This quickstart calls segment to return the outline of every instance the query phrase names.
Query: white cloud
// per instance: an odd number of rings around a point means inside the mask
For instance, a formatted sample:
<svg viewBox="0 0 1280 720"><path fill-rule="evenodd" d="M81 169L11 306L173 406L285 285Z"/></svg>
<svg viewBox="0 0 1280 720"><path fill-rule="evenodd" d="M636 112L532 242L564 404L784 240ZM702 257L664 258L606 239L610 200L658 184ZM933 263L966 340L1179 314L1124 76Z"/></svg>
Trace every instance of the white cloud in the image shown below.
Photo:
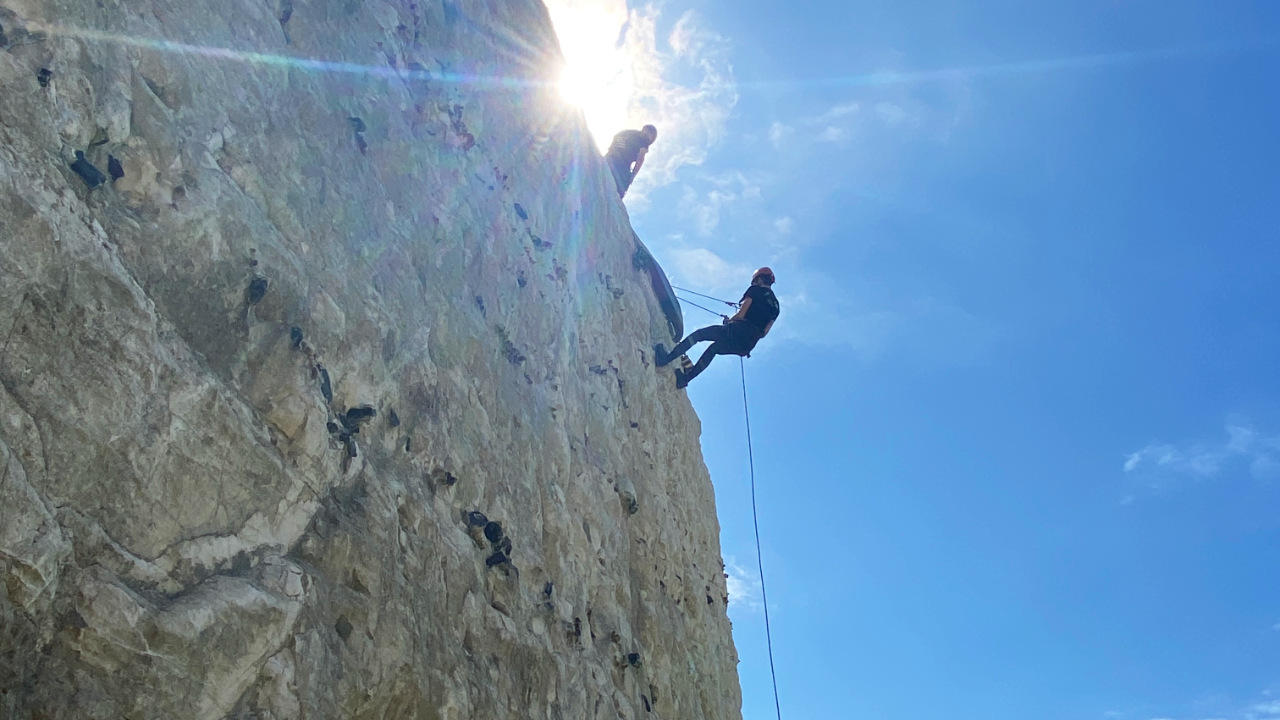
<svg viewBox="0 0 1280 720"><path fill-rule="evenodd" d="M782 143L793 135L795 131L794 127L776 121L771 124L769 132L769 140L778 148Z"/></svg>
<svg viewBox="0 0 1280 720"><path fill-rule="evenodd" d="M682 13L669 33L659 35L664 3L648 3L628 9L626 0L546 0L563 51L570 76L587 85L578 91L591 97L582 107L598 146L606 147L615 132L651 123L659 128L659 136L628 197L628 204L642 209L647 191L674 182L676 172L682 167L702 164L709 148L721 138L726 120L739 98L729 55L730 45L726 38L706 27L693 10Z"/></svg>
<svg viewBox="0 0 1280 720"><path fill-rule="evenodd" d="M815 117L807 119L806 123L812 125L827 125L839 119L858 114L860 111L860 104L856 102L850 102L848 103L838 104L825 112Z"/></svg>
<svg viewBox="0 0 1280 720"><path fill-rule="evenodd" d="M675 284L706 290L710 294L736 291L746 287L750 280L753 270L750 266L729 262L707 248L677 248L668 253L674 260L675 277L680 279Z"/></svg>
<svg viewBox="0 0 1280 720"><path fill-rule="evenodd" d="M743 609L751 611L758 611L762 606L758 583L756 578L730 558L726 563L725 567L727 576L726 581L729 597L729 604L731 609Z"/></svg>
<svg viewBox="0 0 1280 720"><path fill-rule="evenodd" d="M780 234L787 235L793 231L794 225L793 217L787 216L777 218L774 222L774 227Z"/></svg>
<svg viewBox="0 0 1280 720"><path fill-rule="evenodd" d="M722 136L725 123L739 96L729 57L729 43L724 37L704 27L697 13L688 11L681 15L666 41L669 51L661 48L657 34L657 24L661 13L657 6L651 4L632 10L624 45L635 59L636 89L630 101L629 115L636 126L650 122L659 128L659 139L647 159L645 169L636 179L635 194L643 196L646 190L674 182L677 170L688 165L702 165L708 151ZM677 82L673 77L696 78L690 82Z"/></svg>
<svg viewBox="0 0 1280 720"><path fill-rule="evenodd" d="M908 113L901 106L891 102L878 102L875 107L877 116L887 125L891 127L895 127L901 125L908 120Z"/></svg>
<svg viewBox="0 0 1280 720"><path fill-rule="evenodd" d="M844 140L848 137L848 130L837 126L829 126L817 135L817 140L821 142L840 142Z"/></svg>
<svg viewBox="0 0 1280 720"><path fill-rule="evenodd" d="M1280 700L1273 700L1253 704L1246 708L1244 712L1244 716L1245 720L1280 720Z"/></svg>
<svg viewBox="0 0 1280 720"><path fill-rule="evenodd" d="M1251 426L1243 424L1228 424L1225 429L1225 437L1215 441L1199 441L1180 446L1164 443L1152 443L1126 456L1123 466L1124 473L1142 473L1157 481L1165 481L1176 478L1207 479L1215 477L1231 466L1246 465L1251 475L1256 478L1274 477L1280 469L1280 436L1262 436Z"/></svg>
<svg viewBox="0 0 1280 720"><path fill-rule="evenodd" d="M705 237L711 235L720 224L721 213L723 208L740 200L758 201L763 197L759 182L749 178L741 172L730 172L714 176L705 176L698 179L704 184L708 184L713 187L704 193L700 193L689 185L684 186L679 210L682 215L693 220L698 235Z"/></svg>

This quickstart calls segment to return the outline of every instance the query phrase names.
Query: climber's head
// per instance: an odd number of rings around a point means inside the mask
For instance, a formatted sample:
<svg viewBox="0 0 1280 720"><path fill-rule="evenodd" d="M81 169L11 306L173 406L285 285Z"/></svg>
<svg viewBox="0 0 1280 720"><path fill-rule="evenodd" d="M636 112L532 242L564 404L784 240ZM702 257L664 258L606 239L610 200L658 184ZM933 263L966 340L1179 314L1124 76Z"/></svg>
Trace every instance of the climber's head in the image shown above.
<svg viewBox="0 0 1280 720"><path fill-rule="evenodd" d="M775 276L771 268L766 266L759 269L754 273L752 280L752 285L761 285L767 287L772 286L775 281Z"/></svg>
<svg viewBox="0 0 1280 720"><path fill-rule="evenodd" d="M655 140L656 142L657 132L656 126L649 124L642 126L641 132L645 134L649 139L651 145Z"/></svg>

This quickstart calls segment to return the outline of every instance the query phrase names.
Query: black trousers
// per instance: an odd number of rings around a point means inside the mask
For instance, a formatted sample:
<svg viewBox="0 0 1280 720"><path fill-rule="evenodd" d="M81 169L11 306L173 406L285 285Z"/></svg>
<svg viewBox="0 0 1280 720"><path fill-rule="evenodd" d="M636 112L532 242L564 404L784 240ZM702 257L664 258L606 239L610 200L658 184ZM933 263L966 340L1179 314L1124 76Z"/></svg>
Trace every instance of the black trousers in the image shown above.
<svg viewBox="0 0 1280 720"><path fill-rule="evenodd" d="M705 351L694 366L685 375L686 381L691 380L707 368L716 355L732 355L747 356L754 347L760 338L760 333L753 325L740 321L719 325L708 326L693 332L684 339L671 351L670 356L674 358L684 354L696 343L709 341L713 344Z"/></svg>
<svg viewBox="0 0 1280 720"><path fill-rule="evenodd" d="M621 159L610 155L605 155L605 159L614 177L620 197L624 197L630 185L634 179L630 169L631 163L625 162Z"/></svg>

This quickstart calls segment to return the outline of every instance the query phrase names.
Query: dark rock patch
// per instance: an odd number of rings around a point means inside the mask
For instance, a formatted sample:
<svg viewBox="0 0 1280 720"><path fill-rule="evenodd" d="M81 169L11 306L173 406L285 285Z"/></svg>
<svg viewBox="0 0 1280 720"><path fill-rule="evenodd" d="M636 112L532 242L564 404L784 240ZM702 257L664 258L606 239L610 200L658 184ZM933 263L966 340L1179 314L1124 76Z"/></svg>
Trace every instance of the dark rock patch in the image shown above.
<svg viewBox="0 0 1280 720"><path fill-rule="evenodd" d="M495 328L499 336L503 354L512 365L521 365L526 359L526 358L519 350L510 339L504 326L499 325Z"/></svg>
<svg viewBox="0 0 1280 720"><path fill-rule="evenodd" d="M498 522L490 521L484 526L484 535L489 542L496 545L502 541L505 536L502 526Z"/></svg>
<svg viewBox="0 0 1280 720"><path fill-rule="evenodd" d="M528 220L528 215L524 208L518 203L514 203L514 208L516 213L521 220Z"/></svg>
<svg viewBox="0 0 1280 720"><path fill-rule="evenodd" d="M353 630L353 626L344 614L336 620L334 627L335 631L344 642L348 641Z"/></svg>
<svg viewBox="0 0 1280 720"><path fill-rule="evenodd" d="M118 180L124 177L124 171L121 162L114 155L108 155L108 174L112 181Z"/></svg>
<svg viewBox="0 0 1280 720"><path fill-rule="evenodd" d="M333 398L332 387L329 373L321 364L317 366L319 376L321 392L327 403L332 403Z"/></svg>
<svg viewBox="0 0 1280 720"><path fill-rule="evenodd" d="M267 278L260 276L255 276L251 281L246 291L246 300L249 305L256 305L264 298L268 290L269 284Z"/></svg>
<svg viewBox="0 0 1280 720"><path fill-rule="evenodd" d="M47 68L41 68L37 73L37 81L41 88L46 88L49 86L54 75L52 71Z"/></svg>
<svg viewBox="0 0 1280 720"><path fill-rule="evenodd" d="M87 160L83 152L78 150L75 153L76 160L70 164L71 169L81 178L90 189L96 188L106 181L106 177L100 170Z"/></svg>

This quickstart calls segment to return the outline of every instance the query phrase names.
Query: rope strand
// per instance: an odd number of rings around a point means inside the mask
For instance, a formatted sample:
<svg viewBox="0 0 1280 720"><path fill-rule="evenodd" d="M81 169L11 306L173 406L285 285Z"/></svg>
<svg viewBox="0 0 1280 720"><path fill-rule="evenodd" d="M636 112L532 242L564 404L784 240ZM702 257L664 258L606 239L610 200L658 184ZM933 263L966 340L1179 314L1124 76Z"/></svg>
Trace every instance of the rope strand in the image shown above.
<svg viewBox="0 0 1280 720"><path fill-rule="evenodd" d="M692 306L701 309L718 317L724 317L722 313L715 311L693 302L685 298L680 298L677 296L679 300Z"/></svg>
<svg viewBox="0 0 1280 720"><path fill-rule="evenodd" d="M673 289L685 292L704 298L717 301L733 307L739 307L739 303L726 300L687 289L672 285Z"/></svg>
<svg viewBox="0 0 1280 720"><path fill-rule="evenodd" d="M750 472L753 521L757 558L761 587L765 621L768 651L777 719L781 720L780 702L777 684L777 679L772 646L771 631L759 532L755 483L754 464L745 373L745 362L740 356L744 409L744 414L746 425Z"/></svg>

